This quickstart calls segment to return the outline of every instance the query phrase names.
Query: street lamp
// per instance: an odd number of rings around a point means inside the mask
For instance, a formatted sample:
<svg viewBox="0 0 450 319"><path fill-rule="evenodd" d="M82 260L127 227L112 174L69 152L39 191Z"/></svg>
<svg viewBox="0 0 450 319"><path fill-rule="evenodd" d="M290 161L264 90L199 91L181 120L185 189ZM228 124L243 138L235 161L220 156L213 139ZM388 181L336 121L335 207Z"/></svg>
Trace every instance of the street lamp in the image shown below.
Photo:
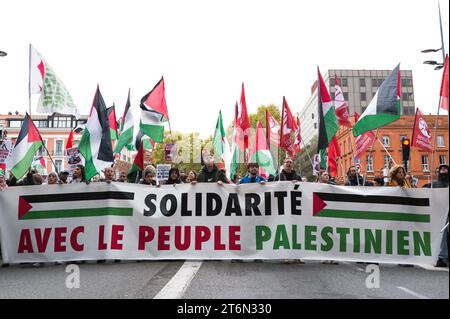
<svg viewBox="0 0 450 319"><path fill-rule="evenodd" d="M433 69L435 70L439 70L444 67L445 55L445 51L443 38L442 23L441 19L440 6L438 2L439 16L440 27L441 41L441 48L435 49L427 49L420 51L423 53L428 53L442 51L443 61L442 63L439 63L435 61L431 60L424 61L423 64L433 65L437 66Z"/></svg>
<svg viewBox="0 0 450 319"><path fill-rule="evenodd" d="M3 51L0 51L0 57L3 57L7 55L7 53Z"/></svg>

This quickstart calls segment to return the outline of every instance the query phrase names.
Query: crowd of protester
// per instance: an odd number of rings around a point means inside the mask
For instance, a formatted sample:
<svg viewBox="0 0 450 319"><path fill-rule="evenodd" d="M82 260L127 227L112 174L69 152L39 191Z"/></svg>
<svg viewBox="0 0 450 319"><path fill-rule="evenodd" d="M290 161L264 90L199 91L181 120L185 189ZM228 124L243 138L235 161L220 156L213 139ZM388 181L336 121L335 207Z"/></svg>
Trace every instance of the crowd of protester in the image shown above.
<svg viewBox="0 0 450 319"><path fill-rule="evenodd" d="M170 169L167 180L161 181L156 178L157 174L156 168L152 165L146 166L142 173L141 178L131 182L159 187L161 184L172 185L187 183L194 184L199 183L238 184L258 183L263 185L270 182L279 181L306 182L306 178L302 176L294 170L294 161L288 157L284 160L283 165L276 176L270 175L267 179L259 175L259 165L255 163L247 163L247 174L242 177L237 173L232 181L228 179L224 168L217 165L212 155L206 155L204 159L204 165L198 173L192 169L186 173L175 167ZM333 185L379 187L383 186L390 187L415 188L416 184L411 174L407 173L402 165L394 165L389 172L388 177L380 175L369 181L360 175L356 166L352 166L347 170L346 178L335 179L325 170L321 170L318 174L316 182ZM67 169L58 173L52 171L48 175L45 184L50 185L74 183L91 183L85 179L84 165L77 165L72 171L72 177ZM2 171L0 171L0 191L7 191L8 187L44 184L44 178L35 171L30 169L26 176L19 181L12 175L7 179ZM97 176L94 181L107 183L116 182L128 182L127 174L122 170L116 180L116 168L109 167L104 170L102 177ZM449 165L439 165L437 180L422 186L426 188L441 188L449 186ZM444 232L437 267L448 267L448 226ZM325 263L338 264L334 261L325 261ZM295 262L304 263L300 259Z"/></svg>

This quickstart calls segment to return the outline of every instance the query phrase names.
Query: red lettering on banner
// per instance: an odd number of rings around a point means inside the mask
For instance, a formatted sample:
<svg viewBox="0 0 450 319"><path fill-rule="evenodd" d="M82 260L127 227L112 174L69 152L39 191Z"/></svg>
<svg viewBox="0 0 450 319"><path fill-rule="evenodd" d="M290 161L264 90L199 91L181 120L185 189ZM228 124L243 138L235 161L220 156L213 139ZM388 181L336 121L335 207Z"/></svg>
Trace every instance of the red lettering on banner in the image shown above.
<svg viewBox="0 0 450 319"><path fill-rule="evenodd" d="M219 226L214 226L214 249L217 250L225 250L226 247L224 243L223 245L221 242L221 227Z"/></svg>
<svg viewBox="0 0 450 319"><path fill-rule="evenodd" d="M99 235L98 250L105 250L107 249L107 245L104 241L104 231L105 225L100 225L99 228Z"/></svg>
<svg viewBox="0 0 450 319"><path fill-rule="evenodd" d="M168 241L170 238L169 231L170 233L170 226L160 226L158 229L158 250L169 250L170 248L170 244L167 244L166 241Z"/></svg>
<svg viewBox="0 0 450 319"><path fill-rule="evenodd" d="M39 228L35 228L34 231L36 240L37 248L39 253L44 253L46 250L51 232L51 228L46 228L45 227L43 237L41 234L41 229Z"/></svg>
<svg viewBox="0 0 450 319"><path fill-rule="evenodd" d="M28 229L22 229L20 235L18 251L19 254L26 252L31 253L33 253L33 248L31 238L30 230Z"/></svg>
<svg viewBox="0 0 450 319"><path fill-rule="evenodd" d="M211 232L209 228L206 226L196 226L195 229L195 250L201 250L202 248L202 243L203 243L209 240L211 236Z"/></svg>
<svg viewBox="0 0 450 319"><path fill-rule="evenodd" d="M123 246L122 243L120 243L118 242L123 240L123 237L124 225L112 225L111 238L111 249L118 250L122 250Z"/></svg>
<svg viewBox="0 0 450 319"><path fill-rule="evenodd" d="M54 231L54 252L65 252L66 250L66 246L62 244L65 243L67 230L67 227L56 227Z"/></svg>
<svg viewBox="0 0 450 319"><path fill-rule="evenodd" d="M240 230L240 226L229 226L229 250L241 250L241 244L236 242L240 241L240 233L239 235Z"/></svg>
<svg viewBox="0 0 450 319"><path fill-rule="evenodd" d="M190 247L191 237L191 226L175 226L175 248L182 251L186 250ZM182 243L181 239L182 237L181 233L183 229L184 227L184 243Z"/></svg>
<svg viewBox="0 0 450 319"><path fill-rule="evenodd" d="M82 244L78 244L77 238L79 233L84 233L84 226L77 226L72 232L70 238L72 248L76 251L81 251L84 249L84 245Z"/></svg>
<svg viewBox="0 0 450 319"><path fill-rule="evenodd" d="M138 250L145 250L145 244L152 241L154 239L155 233L152 227L146 226L141 226L139 227L138 246Z"/></svg>

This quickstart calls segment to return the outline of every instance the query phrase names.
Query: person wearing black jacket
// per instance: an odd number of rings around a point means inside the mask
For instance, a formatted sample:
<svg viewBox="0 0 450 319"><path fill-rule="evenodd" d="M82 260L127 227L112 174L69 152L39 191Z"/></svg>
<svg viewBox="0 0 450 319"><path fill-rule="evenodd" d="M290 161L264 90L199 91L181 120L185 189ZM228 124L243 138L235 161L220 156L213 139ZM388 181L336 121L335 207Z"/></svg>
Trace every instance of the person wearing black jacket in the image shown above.
<svg viewBox="0 0 450 319"><path fill-rule="evenodd" d="M165 184L181 184L182 182L181 183L180 173L178 168L171 168L169 171L169 177Z"/></svg>
<svg viewBox="0 0 450 319"><path fill-rule="evenodd" d="M301 181L301 176L298 174L296 172L293 168L293 162L292 158L288 157L286 157L284 161L283 168L281 172L275 177L275 181L290 181L297 182Z"/></svg>
<svg viewBox="0 0 450 319"><path fill-rule="evenodd" d="M364 186L373 186L373 183L369 181L364 181L364 178L358 174L355 166L352 166L348 169L347 174L347 180L344 185L347 186Z"/></svg>
<svg viewBox="0 0 450 319"><path fill-rule="evenodd" d="M226 176L226 174L224 170L219 169L215 163L214 162L214 157L211 155L207 155L205 158L205 164L202 169L198 175L197 180L197 182L202 183L206 183L217 182L218 184L222 184L223 183L228 184L229 182ZM191 184L195 184L196 182L191 182Z"/></svg>

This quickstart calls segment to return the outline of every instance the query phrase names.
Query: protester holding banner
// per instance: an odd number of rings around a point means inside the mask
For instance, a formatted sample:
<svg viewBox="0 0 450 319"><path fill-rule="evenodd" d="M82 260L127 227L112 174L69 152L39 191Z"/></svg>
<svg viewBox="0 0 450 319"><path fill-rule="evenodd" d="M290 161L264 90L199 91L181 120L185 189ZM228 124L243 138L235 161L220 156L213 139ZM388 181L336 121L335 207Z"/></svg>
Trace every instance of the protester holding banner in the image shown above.
<svg viewBox="0 0 450 319"><path fill-rule="evenodd" d="M199 174L197 178L197 181L201 183L207 183L216 182L219 184L225 183L228 184L229 182L226 176L226 174L224 170L219 169L215 163L214 162L214 157L211 155L206 155L204 161L205 159L205 164ZM191 182L191 184L195 184L197 182Z"/></svg>
<svg viewBox="0 0 450 319"><path fill-rule="evenodd" d="M107 183L110 183L115 181L115 168L113 167L106 167L104 171L105 177L104 181Z"/></svg>
<svg viewBox="0 0 450 319"><path fill-rule="evenodd" d="M357 173L357 170L355 166L350 166L347 172L347 180L344 185L347 186L364 186L373 186L373 183L372 183L368 181L364 181L364 178Z"/></svg>
<svg viewBox="0 0 450 319"><path fill-rule="evenodd" d="M197 181L197 174L194 170L190 170L188 174L186 179L186 183L194 182Z"/></svg>
<svg viewBox="0 0 450 319"><path fill-rule="evenodd" d="M291 181L296 182L301 181L301 176L298 174L296 172L293 168L294 164L292 158L288 157L286 157L284 161L283 168L281 172L275 177L275 181Z"/></svg>
<svg viewBox="0 0 450 319"><path fill-rule="evenodd" d="M400 186L404 188L412 188L412 186L408 180L406 178L406 173L404 167L401 165L394 165L391 169L389 173L390 181L388 185L389 186Z"/></svg>
<svg viewBox="0 0 450 319"><path fill-rule="evenodd" d="M330 178L330 177L327 171L322 171L320 174L318 182L332 185L336 185L335 182L331 181Z"/></svg>
<svg viewBox="0 0 450 319"><path fill-rule="evenodd" d="M68 184L68 177L70 174L68 170L63 170L59 173L59 177L58 184Z"/></svg>
<svg viewBox="0 0 450 319"><path fill-rule="evenodd" d="M180 173L178 168L171 168L169 171L169 177L166 182L165 184L180 184L182 183L180 177Z"/></svg>
<svg viewBox="0 0 450 319"><path fill-rule="evenodd" d="M120 182L128 183L126 182L128 182L127 175L125 171L121 172L120 171L119 177L117 181Z"/></svg>
<svg viewBox="0 0 450 319"><path fill-rule="evenodd" d="M258 183L263 184L267 183L267 180L258 174L259 169L259 165L256 163L248 163L247 167L248 171L248 174L241 179L239 180L239 184L254 183Z"/></svg>
<svg viewBox="0 0 450 319"><path fill-rule="evenodd" d="M151 169L147 169L147 167L145 171L144 170L144 175L143 180L140 181L140 184L156 186L158 186L158 185L155 179L154 179L156 175L156 171Z"/></svg>
<svg viewBox="0 0 450 319"><path fill-rule="evenodd" d="M47 179L47 185L53 185L58 184L58 175L54 172L53 171L49 173Z"/></svg>

